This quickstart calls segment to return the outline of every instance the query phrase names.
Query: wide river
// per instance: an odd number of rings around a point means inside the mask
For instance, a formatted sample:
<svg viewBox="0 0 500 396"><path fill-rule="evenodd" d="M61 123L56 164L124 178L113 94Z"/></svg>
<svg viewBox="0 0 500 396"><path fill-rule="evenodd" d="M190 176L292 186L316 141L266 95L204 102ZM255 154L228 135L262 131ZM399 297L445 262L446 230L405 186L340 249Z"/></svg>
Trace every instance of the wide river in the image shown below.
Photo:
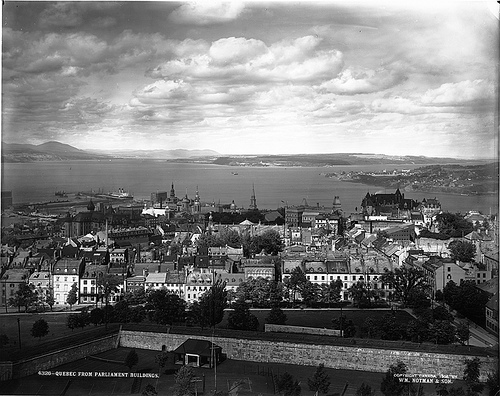
<svg viewBox="0 0 500 396"><path fill-rule="evenodd" d="M305 198L310 205L319 205L331 206L335 196L340 196L343 211L350 213L359 206L366 193L386 192L393 193L394 191L375 186L339 181L324 177L324 173L356 170L411 169L418 166L408 165L342 166L328 167L236 167L201 164L189 164L150 160L119 159L108 161L75 161L20 163L7 163L2 165L2 191L12 191L14 204L55 200L55 191L62 190L70 192L98 191L111 192L122 188L134 195L135 200L148 200L152 192L169 191L173 182L177 197L182 197L187 193L189 198L194 198L197 186L203 202L214 202L229 203L233 200L238 207L248 208L254 185L258 208L264 209L274 209L285 204L298 205ZM464 196L456 194L404 192L406 198L412 198L420 201L424 198L439 198L444 211L464 213L471 210L478 210L485 214L498 212L498 196Z"/></svg>

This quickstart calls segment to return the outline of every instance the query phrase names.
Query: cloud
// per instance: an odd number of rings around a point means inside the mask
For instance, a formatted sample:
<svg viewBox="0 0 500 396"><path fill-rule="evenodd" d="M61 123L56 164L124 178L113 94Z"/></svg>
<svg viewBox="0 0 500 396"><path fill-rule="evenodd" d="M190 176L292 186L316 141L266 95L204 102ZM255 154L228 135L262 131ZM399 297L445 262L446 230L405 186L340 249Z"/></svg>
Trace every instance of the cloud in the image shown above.
<svg viewBox="0 0 500 396"><path fill-rule="evenodd" d="M106 28L114 25L116 21L115 17L105 16L94 17L93 13L100 13L104 11L110 10L120 5L113 2L78 2L70 1L68 2L59 2L49 3L47 7L40 13L38 23L41 28L75 28L87 24L97 27Z"/></svg>
<svg viewBox="0 0 500 396"><path fill-rule="evenodd" d="M80 26L83 22L83 17L79 6L72 2L61 2L59 3L51 4L40 14L39 25L44 28L49 27L65 27L67 28Z"/></svg>
<svg viewBox="0 0 500 396"><path fill-rule="evenodd" d="M490 82L482 80L475 80L473 81L467 80L456 83L448 83L442 84L439 88L426 91L421 100L424 105L433 106L463 106L478 103L492 101L494 98L494 87Z"/></svg>
<svg viewBox="0 0 500 396"><path fill-rule="evenodd" d="M221 80L257 83L278 82L299 82L318 83L324 79L336 76L341 69L343 64L342 52L335 50L317 50L320 41L310 36L306 36L292 41L282 41L269 46L260 40L233 37L220 39L211 44L208 52L201 46L202 52L193 53L188 57L178 57L167 61L147 71L145 74L153 78L195 80L216 79Z"/></svg>
<svg viewBox="0 0 500 396"><path fill-rule="evenodd" d="M321 88L324 88L326 91L338 94L345 95L372 93L385 90L393 87L406 79L404 75L396 71L384 69L373 70L358 68L350 68L343 70L336 79L332 79L321 84Z"/></svg>
<svg viewBox="0 0 500 396"><path fill-rule="evenodd" d="M206 25L213 24L223 23L232 21L238 18L244 10L244 5L240 2L236 1L216 2L192 2L188 4L183 4L169 15L169 20L175 23L180 24Z"/></svg>

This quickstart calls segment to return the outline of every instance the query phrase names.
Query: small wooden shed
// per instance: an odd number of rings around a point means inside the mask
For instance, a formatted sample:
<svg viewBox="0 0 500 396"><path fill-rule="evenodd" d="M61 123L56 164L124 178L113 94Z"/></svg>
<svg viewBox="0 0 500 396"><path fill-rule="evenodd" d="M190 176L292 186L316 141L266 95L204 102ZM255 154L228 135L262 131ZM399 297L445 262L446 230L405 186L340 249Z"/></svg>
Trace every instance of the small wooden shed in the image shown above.
<svg viewBox="0 0 500 396"><path fill-rule="evenodd" d="M175 363L185 365L196 367L212 368L221 361L222 348L207 340L189 339L174 350L175 359Z"/></svg>

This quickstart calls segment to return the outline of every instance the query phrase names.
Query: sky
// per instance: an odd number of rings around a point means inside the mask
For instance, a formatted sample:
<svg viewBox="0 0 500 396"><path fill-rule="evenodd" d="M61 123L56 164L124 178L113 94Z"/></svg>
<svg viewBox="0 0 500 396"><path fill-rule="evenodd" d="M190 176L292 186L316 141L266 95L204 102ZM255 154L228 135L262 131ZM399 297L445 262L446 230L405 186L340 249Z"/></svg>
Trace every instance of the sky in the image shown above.
<svg viewBox="0 0 500 396"><path fill-rule="evenodd" d="M498 157L498 4L494 1L344 1L154 2L27 2L5 1L2 14L2 142L38 144L55 140L85 150L211 149L224 154L375 153L393 155L416 155L480 159Z"/></svg>

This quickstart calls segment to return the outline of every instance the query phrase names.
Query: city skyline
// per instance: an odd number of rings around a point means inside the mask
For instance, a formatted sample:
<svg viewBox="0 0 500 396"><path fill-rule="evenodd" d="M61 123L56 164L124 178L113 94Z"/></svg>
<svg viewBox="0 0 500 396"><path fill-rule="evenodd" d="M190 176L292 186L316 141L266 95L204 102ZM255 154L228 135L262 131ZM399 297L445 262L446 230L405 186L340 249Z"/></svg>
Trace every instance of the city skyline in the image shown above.
<svg viewBox="0 0 500 396"><path fill-rule="evenodd" d="M209 149L228 154L277 154L354 152L480 159L497 157L497 139L498 3L486 0L469 2L410 3L326 1L304 2L232 2L207 4L182 2L6 2L3 7L2 106L2 138L3 142L40 144L53 139L84 150L101 149Z"/></svg>

